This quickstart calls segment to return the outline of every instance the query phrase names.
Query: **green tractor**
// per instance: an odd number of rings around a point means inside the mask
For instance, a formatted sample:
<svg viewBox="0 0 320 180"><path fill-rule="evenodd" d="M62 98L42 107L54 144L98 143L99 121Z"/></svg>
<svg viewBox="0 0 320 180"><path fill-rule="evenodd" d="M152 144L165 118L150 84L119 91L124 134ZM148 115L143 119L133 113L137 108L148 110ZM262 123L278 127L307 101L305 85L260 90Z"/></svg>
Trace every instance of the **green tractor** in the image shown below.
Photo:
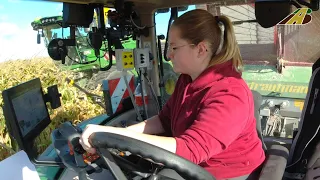
<svg viewBox="0 0 320 180"><path fill-rule="evenodd" d="M54 61L57 66L63 69L69 70L73 71L75 75L72 79L76 82L82 87L90 89L94 89L98 84L101 84L101 79L105 78L110 72L116 70L113 66L107 73L106 67L107 68L109 64L109 54L107 50L107 41L103 41L103 46L99 49L98 56L96 56L95 51L92 46L90 42L89 35L90 29L86 28L76 27L75 30L76 46L68 47L68 53L65 60L64 65L59 61ZM62 16L53 16L47 17L39 18L32 22L31 25L35 31L38 31L37 38L37 43L40 44L42 37L44 43L47 48L51 40L59 38L66 39L70 37L70 27L63 27L62 22L63 21ZM131 38L129 38L121 41L124 48L132 49L135 48L136 42ZM116 60L113 55L112 64L115 65Z"/></svg>

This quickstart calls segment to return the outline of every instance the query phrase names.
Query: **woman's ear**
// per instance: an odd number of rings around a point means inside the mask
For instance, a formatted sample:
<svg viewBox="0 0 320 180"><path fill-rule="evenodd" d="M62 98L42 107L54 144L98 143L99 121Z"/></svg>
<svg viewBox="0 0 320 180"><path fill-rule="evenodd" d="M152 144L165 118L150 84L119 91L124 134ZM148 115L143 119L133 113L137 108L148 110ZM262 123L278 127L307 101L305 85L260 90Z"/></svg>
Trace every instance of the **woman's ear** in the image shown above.
<svg viewBox="0 0 320 180"><path fill-rule="evenodd" d="M208 45L204 42L200 42L198 45L198 57L205 56L208 52Z"/></svg>

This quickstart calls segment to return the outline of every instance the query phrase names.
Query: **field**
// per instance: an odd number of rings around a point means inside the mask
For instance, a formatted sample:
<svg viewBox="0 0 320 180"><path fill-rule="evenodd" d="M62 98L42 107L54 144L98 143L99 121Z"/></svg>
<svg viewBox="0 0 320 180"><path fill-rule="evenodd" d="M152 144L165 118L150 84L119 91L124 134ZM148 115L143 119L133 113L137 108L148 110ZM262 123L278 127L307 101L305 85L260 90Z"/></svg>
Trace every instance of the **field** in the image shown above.
<svg viewBox="0 0 320 180"><path fill-rule="evenodd" d="M38 153L41 153L50 143L50 132L63 122L67 121L71 121L75 124L89 118L103 113L104 111L101 107L93 103L88 97L88 99L76 88L68 84L65 80L67 77L72 78L72 72L58 69L50 58L34 58L36 59L7 61L0 64L0 93L5 89L35 78L40 78L45 93L48 87L57 84L60 93L62 94L61 99L62 106L60 108L53 110L48 106L49 111L52 122L51 125L44 130L36 141ZM0 111L0 161L8 157L17 151L14 141L10 138L6 127L2 109ZM0 106L3 106L2 94L0 97ZM101 95L100 91L97 89L92 92Z"/></svg>

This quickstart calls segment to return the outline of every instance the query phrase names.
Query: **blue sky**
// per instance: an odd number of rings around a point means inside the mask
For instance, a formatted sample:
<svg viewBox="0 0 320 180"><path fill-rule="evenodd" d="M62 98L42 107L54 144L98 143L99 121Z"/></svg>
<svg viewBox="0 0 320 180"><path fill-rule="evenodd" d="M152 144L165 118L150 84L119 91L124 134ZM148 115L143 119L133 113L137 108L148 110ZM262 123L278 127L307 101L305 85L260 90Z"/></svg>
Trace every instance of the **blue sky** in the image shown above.
<svg viewBox="0 0 320 180"><path fill-rule="evenodd" d="M37 45L36 40L37 32L33 31L31 26L31 22L38 17L53 16L61 14L62 8L62 3L52 2L48 2L33 0L0 0L0 61L3 61L11 59L26 58L30 58L34 56L48 56L43 44ZM166 35L167 25L170 16L169 12L165 14L157 14L156 19L157 34L162 34ZM189 10L195 8L193 7L189 7Z"/></svg>

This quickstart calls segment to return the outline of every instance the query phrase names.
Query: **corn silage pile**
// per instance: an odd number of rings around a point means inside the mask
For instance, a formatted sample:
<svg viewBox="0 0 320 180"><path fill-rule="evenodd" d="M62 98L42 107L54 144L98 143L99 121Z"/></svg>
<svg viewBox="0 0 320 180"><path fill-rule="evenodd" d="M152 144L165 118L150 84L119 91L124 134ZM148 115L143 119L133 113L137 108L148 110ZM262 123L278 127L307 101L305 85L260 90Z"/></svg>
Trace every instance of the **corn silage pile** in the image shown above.
<svg viewBox="0 0 320 180"><path fill-rule="evenodd" d="M48 105L50 116L52 121L49 127L42 132L36 144L40 154L51 142L50 137L50 132L62 123L66 121L71 121L75 124L92 117L102 114L104 111L101 107L93 103L90 98L83 99L83 94L76 88L68 84L65 80L66 77L72 78L72 72L58 69L50 58L34 58L36 59L24 60L17 60L0 63L0 94L5 89L30 80L36 78L40 78L44 92L46 93L48 87L57 84L59 91L61 94L61 100L62 106L52 111ZM14 146L6 129L2 108L1 107L0 114L0 161L14 153ZM2 94L0 96L0 105L3 106ZM101 95L98 89L92 92Z"/></svg>

